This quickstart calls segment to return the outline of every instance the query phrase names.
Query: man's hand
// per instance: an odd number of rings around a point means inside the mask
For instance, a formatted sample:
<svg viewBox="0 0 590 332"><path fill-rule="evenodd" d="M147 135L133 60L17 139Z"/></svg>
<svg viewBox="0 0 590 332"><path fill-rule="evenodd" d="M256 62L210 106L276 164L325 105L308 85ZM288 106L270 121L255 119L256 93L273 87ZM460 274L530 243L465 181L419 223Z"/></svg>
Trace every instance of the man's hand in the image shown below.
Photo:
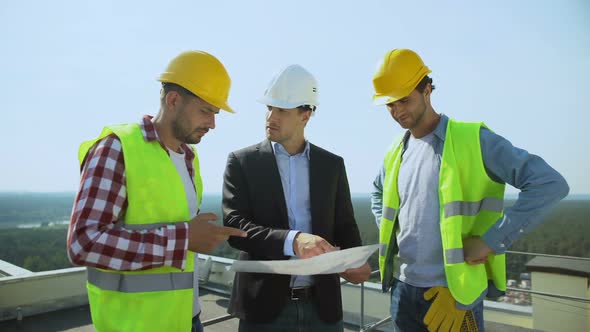
<svg viewBox="0 0 590 332"><path fill-rule="evenodd" d="M247 237L247 233L239 229L230 227L220 226L211 223L208 221L214 221L219 218L213 213L204 213L196 216L189 222L188 249L195 252L207 254L220 244L225 241L231 236Z"/></svg>
<svg viewBox="0 0 590 332"><path fill-rule="evenodd" d="M493 253L492 249L479 237L468 237L463 240L463 244L464 258L465 262L471 265L481 264L486 262L488 258L488 255Z"/></svg>
<svg viewBox="0 0 590 332"><path fill-rule="evenodd" d="M334 251L338 249L334 247L324 239L319 236L307 233L303 233L299 232L295 237L293 243L293 250L297 257L302 258L308 258L323 254L324 253Z"/></svg>
<svg viewBox="0 0 590 332"><path fill-rule="evenodd" d="M348 281L353 284L358 284L366 281L369 279L371 272L370 264L366 263L360 267L352 269L348 269L340 274L340 276Z"/></svg>

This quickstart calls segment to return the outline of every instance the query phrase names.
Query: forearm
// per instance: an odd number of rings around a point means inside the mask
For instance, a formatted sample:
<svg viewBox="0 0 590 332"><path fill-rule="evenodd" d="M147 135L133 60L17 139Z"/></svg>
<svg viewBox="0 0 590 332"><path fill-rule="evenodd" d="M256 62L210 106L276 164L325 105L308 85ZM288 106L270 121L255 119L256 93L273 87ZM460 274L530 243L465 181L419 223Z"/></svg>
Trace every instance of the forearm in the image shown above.
<svg viewBox="0 0 590 332"><path fill-rule="evenodd" d="M383 166L379 172L372 184L373 189L370 195L371 205L371 210L375 218L376 223L379 228L381 220L382 215L383 199L383 182L385 171Z"/></svg>
<svg viewBox="0 0 590 332"><path fill-rule="evenodd" d="M249 200L254 198L249 197L247 177L243 174L241 166L235 155L232 152L228 157L224 178L222 203L223 211L223 222L225 226L230 227L238 228L248 233L246 238L231 237L228 241L231 246L237 249L258 257L269 259L285 259L284 250L285 240L289 230L272 227L259 223L255 220Z"/></svg>
<svg viewBox="0 0 590 332"><path fill-rule="evenodd" d="M118 227L113 223L106 225L96 220L77 218L73 217L68 240L68 255L71 262L75 265L80 265L112 270L128 271L135 270L143 270L166 266L184 269L188 244L188 228L187 223L179 223L147 231L133 231Z"/></svg>
<svg viewBox="0 0 590 332"><path fill-rule="evenodd" d="M556 172L547 172L552 174L547 174L549 181L545 182L532 183L522 188L517 200L513 206L505 209L504 214L482 237L486 244L496 252L503 252L509 248L513 242L529 232L542 223L549 211L551 211L559 201L567 195L569 188L565 180Z"/></svg>
<svg viewBox="0 0 590 332"><path fill-rule="evenodd" d="M137 231L125 229L120 220L127 205L126 176L121 145L116 137L107 137L99 142L89 153L81 173L81 186L75 201L68 233L68 257L73 264L116 270L141 270L164 266L172 266L180 269L184 268L188 241L188 227L186 222L150 230Z"/></svg>
<svg viewBox="0 0 590 332"><path fill-rule="evenodd" d="M68 255L71 262L76 265L81 265L113 270L142 270L164 266L172 266L180 269L184 269L188 242L188 223L177 223L167 226L149 230L126 230L119 219L122 214L127 203L126 189L124 185L110 187L109 201L104 201L98 197L90 197L93 190L83 187L77 196L68 233ZM87 182L89 187L100 179L91 179ZM124 175L122 179L124 184Z"/></svg>
<svg viewBox="0 0 590 332"><path fill-rule="evenodd" d="M284 252L285 241L289 232L289 229L280 229L259 225L252 222L250 218L245 218L235 211L224 217L224 225L230 227L238 228L248 233L246 238L231 237L228 242L232 247L258 257L277 260L287 258Z"/></svg>
<svg viewBox="0 0 590 332"><path fill-rule="evenodd" d="M486 168L491 178L499 182L507 183L520 190L518 198L513 206L505 209L504 214L482 237L488 246L497 253L501 253L508 249L513 242L540 224L549 211L563 198L569 193L569 187L564 178L541 158L526 151L513 146L510 142L498 135L482 129L481 133L482 153Z"/></svg>

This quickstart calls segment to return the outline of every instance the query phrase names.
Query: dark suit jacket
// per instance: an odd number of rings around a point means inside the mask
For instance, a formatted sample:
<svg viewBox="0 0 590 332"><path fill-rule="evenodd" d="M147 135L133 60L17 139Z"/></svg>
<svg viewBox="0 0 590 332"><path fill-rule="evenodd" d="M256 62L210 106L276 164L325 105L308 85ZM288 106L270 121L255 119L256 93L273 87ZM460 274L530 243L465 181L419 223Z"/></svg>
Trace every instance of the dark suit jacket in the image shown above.
<svg viewBox="0 0 590 332"><path fill-rule="evenodd" d="M224 177L223 196L223 219L226 226L239 228L248 232L248 238L231 237L229 242L232 247L241 250L239 258L243 260L284 260L290 257L283 255L283 245L289 229L288 216L279 172L270 142L266 140L260 143L234 152L229 155ZM343 158L310 144L310 203L313 234L321 236L333 245L344 249L361 245L360 235L355 220ZM288 300L291 275L248 273L236 273L232 295L228 312L240 318L253 322L269 322L279 314ZM342 309L339 279L337 274L314 276L314 300L318 304L320 318L327 323L335 322L342 319Z"/></svg>

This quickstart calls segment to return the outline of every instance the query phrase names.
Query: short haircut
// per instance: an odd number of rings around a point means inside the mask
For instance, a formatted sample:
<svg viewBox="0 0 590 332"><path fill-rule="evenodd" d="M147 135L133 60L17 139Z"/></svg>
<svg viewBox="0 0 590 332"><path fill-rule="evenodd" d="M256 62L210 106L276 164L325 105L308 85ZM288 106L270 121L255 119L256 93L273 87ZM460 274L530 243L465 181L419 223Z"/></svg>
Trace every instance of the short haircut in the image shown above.
<svg viewBox="0 0 590 332"><path fill-rule="evenodd" d="M300 105L302 106L298 106L297 109L302 112L306 111L310 111L314 112L316 108L316 106L308 105Z"/></svg>
<svg viewBox="0 0 590 332"><path fill-rule="evenodd" d="M431 89L432 91L435 90L435 86L432 84L433 80L429 76L425 76L419 83L415 88L418 92L423 93L428 83L429 84L431 85Z"/></svg>
<svg viewBox="0 0 590 332"><path fill-rule="evenodd" d="M165 97L167 93L173 91L177 92L182 95L186 95L198 98L200 99L199 97L187 89L177 84L173 83L164 82L162 83L161 100L162 104L164 104Z"/></svg>

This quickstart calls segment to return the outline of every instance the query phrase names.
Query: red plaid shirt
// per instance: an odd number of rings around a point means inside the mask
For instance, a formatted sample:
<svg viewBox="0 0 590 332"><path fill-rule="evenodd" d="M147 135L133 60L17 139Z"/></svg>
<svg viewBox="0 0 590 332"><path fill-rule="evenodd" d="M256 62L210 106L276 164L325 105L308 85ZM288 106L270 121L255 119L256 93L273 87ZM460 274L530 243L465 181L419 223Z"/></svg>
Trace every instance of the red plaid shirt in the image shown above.
<svg viewBox="0 0 590 332"><path fill-rule="evenodd" d="M165 266L184 269L188 244L188 222L183 222L147 231L134 231L115 226L127 207L126 179L124 157L120 140L114 135L110 135L98 141L88 153L82 166L80 188L75 200L68 232L68 254L70 261L74 264L113 270L142 270ZM159 139L154 125L151 121L152 117L145 115L140 125L146 142L158 141L164 150L169 152ZM195 155L190 147L184 144L181 146L185 153L186 163L191 179L194 175L193 160Z"/></svg>

